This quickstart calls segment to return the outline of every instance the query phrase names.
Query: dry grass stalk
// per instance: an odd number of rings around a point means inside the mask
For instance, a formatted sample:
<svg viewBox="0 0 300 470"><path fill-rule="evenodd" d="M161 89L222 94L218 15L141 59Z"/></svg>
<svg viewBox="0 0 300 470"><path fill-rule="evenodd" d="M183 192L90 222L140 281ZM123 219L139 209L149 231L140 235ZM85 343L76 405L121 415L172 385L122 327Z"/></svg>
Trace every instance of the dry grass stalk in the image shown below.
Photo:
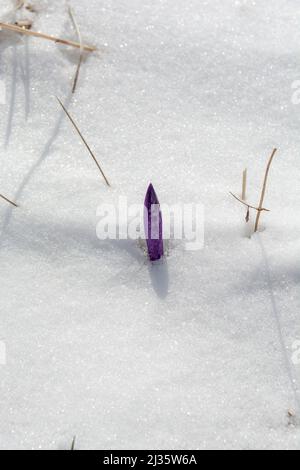
<svg viewBox="0 0 300 470"><path fill-rule="evenodd" d="M259 209L259 208L249 204L234 194L235 193L230 192L231 195L238 201L242 204L249 209L251 209L262 212L264 211L266 212L270 212L270 210L265 208L263 208Z"/></svg>
<svg viewBox="0 0 300 470"><path fill-rule="evenodd" d="M266 170L262 189L260 201L259 203L257 215L255 225L255 232L257 232L259 228L259 223L263 205L266 192L267 185L270 168L275 155L278 149L274 149L269 159Z"/></svg>
<svg viewBox="0 0 300 470"><path fill-rule="evenodd" d="M56 43L74 47L79 49L83 48L82 49L86 51L91 52L97 51L97 47L86 45L81 45L80 43L73 41L59 38L49 35L30 30L8 23L4 23L0 22L0 29L2 29L34 37L45 39Z"/></svg>
<svg viewBox="0 0 300 470"><path fill-rule="evenodd" d="M72 442L70 451L71 449L71 451L75 451L76 436L74 436Z"/></svg>
<svg viewBox="0 0 300 470"><path fill-rule="evenodd" d="M17 208L18 206L17 204L7 198L1 194L0 193L0 198L4 200L8 203Z"/></svg>
<svg viewBox="0 0 300 470"><path fill-rule="evenodd" d="M70 6L68 7L69 15L76 31L80 45L80 52L79 59L74 79L72 91L73 95L75 93L78 81L81 66L83 59L84 51L82 37L79 27L74 14L71 7Z"/></svg>
<svg viewBox="0 0 300 470"><path fill-rule="evenodd" d="M264 179L259 205L257 207L246 202L247 175L247 169L243 173L243 179L242 198L240 198L231 192L230 193L237 201L244 205L247 209L246 222L249 222L250 216L250 209L254 210L257 212L254 231L255 233L258 231L260 218L262 212L270 212L269 210L263 207L266 191L269 173L272 162L277 151L277 149L274 149L269 159L265 174Z"/></svg>
<svg viewBox="0 0 300 470"><path fill-rule="evenodd" d="M97 166L107 185L108 186L110 186L110 184L102 169L95 156L87 142L83 136L77 125L72 117L68 111L59 98L57 98L57 100L72 124L83 142L90 154Z"/></svg>

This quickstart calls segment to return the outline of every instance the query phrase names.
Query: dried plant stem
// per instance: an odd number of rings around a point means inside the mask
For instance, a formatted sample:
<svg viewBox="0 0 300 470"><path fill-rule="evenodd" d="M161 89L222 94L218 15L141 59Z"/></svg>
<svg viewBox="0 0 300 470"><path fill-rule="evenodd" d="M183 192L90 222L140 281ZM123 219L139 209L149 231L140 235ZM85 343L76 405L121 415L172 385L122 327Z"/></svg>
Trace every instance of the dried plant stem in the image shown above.
<svg viewBox="0 0 300 470"><path fill-rule="evenodd" d="M261 212L266 211L264 212L269 212L271 211L265 208L259 208L251 205L246 202L238 197L234 194L231 192L229 193L238 201L246 207L250 209L257 210L255 211Z"/></svg>
<svg viewBox="0 0 300 470"><path fill-rule="evenodd" d="M22 34L26 35L40 38L48 40L53 42L70 46L90 52L93 52L97 50L97 48L93 46L85 45L81 45L80 43L73 41L59 38L49 35L26 29L12 24L0 22L0 29L3 29Z"/></svg>
<svg viewBox="0 0 300 470"><path fill-rule="evenodd" d="M245 169L243 173L242 191L242 200L244 201L246 200L247 192L247 169Z"/></svg>
<svg viewBox="0 0 300 470"><path fill-rule="evenodd" d="M4 200L10 204L15 207L18 207L18 205L7 198L1 194L0 193L0 198Z"/></svg>
<svg viewBox="0 0 300 470"><path fill-rule="evenodd" d="M75 93L79 76L81 65L82 64L84 51L82 37L79 27L72 9L69 5L68 9L70 18L71 18L72 22L77 33L78 38L80 45L80 52L79 59L74 79L72 91L73 95Z"/></svg>
<svg viewBox="0 0 300 470"><path fill-rule="evenodd" d="M95 156L87 142L83 136L74 120L68 111L59 98L57 98L58 101L62 108L74 127L92 157L103 177L108 187L110 184L103 171Z"/></svg>
<svg viewBox="0 0 300 470"><path fill-rule="evenodd" d="M71 451L75 451L76 436L74 436L72 442L70 451L71 449Z"/></svg>
<svg viewBox="0 0 300 470"><path fill-rule="evenodd" d="M261 216L262 207L263 205L266 192L267 185L270 168L275 155L278 149L274 149L269 159L266 170L262 189L260 201L259 203L257 215L255 225L255 230L253 231L257 232L259 228L260 214Z"/></svg>

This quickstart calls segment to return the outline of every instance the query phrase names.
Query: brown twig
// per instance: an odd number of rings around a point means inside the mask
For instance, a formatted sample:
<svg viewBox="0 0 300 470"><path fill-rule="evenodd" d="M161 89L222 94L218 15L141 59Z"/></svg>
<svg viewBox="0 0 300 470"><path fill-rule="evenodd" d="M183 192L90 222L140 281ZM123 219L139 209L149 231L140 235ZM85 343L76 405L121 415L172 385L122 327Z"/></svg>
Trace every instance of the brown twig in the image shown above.
<svg viewBox="0 0 300 470"><path fill-rule="evenodd" d="M93 52L97 50L97 48L93 46L86 45L82 45L79 43L74 41L58 38L53 36L22 28L12 24L0 22L0 29L3 29L22 34L26 35L45 39L53 42L70 46L90 52Z"/></svg>
<svg viewBox="0 0 300 470"><path fill-rule="evenodd" d="M18 206L17 204L7 198L1 194L0 193L0 198L1 198L13 206L17 208Z"/></svg>
<svg viewBox="0 0 300 470"><path fill-rule="evenodd" d="M238 201L245 206L250 209L257 210L255 211L261 212L266 211L264 212L269 212L271 211L265 208L259 208L251 205L246 202L231 192L229 193Z"/></svg>
<svg viewBox="0 0 300 470"><path fill-rule="evenodd" d="M259 204L258 209L255 225L255 230L253 231L257 232L259 227L260 216L262 211L262 207L263 205L266 192L267 185L270 168L275 155L278 149L274 149L269 159L266 170L262 189L261 196Z"/></svg>
<svg viewBox="0 0 300 470"><path fill-rule="evenodd" d="M103 171L95 156L87 142L83 136L74 120L68 111L59 98L57 98L58 101L60 105L69 119L82 140L93 159L102 175L108 187L110 184Z"/></svg>
<svg viewBox="0 0 300 470"><path fill-rule="evenodd" d="M77 22L75 16L71 7L69 5L68 9L70 17L75 29L76 30L80 45L80 52L79 59L74 79L72 91L73 95L75 93L79 76L81 65L82 64L84 51L83 46L82 36Z"/></svg>

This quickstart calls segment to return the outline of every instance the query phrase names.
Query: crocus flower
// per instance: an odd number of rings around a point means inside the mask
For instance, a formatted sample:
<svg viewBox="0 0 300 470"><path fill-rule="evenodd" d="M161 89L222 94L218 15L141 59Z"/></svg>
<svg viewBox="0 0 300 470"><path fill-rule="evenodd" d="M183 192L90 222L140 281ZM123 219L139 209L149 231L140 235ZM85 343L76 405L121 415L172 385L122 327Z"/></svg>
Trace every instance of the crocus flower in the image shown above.
<svg viewBox="0 0 300 470"><path fill-rule="evenodd" d="M145 208L144 213L144 217L145 233L148 250L149 257L151 261L156 261L162 258L164 254L163 235L162 215L161 213L159 201L156 194L152 184L150 184L147 191L144 204Z"/></svg>

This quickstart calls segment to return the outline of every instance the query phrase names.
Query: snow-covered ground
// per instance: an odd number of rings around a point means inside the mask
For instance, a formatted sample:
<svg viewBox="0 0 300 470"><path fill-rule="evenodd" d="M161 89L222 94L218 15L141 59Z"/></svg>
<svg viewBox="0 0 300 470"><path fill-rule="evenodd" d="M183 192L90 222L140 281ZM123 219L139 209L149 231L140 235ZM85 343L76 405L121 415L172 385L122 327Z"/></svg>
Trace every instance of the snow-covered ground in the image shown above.
<svg viewBox="0 0 300 470"><path fill-rule="evenodd" d="M300 164L300 105L292 104L293 82L300 79L300 7L292 0L92 0L71 2L85 42L100 47L83 64L76 93L68 107L100 160L113 188L106 187L91 159L59 107L55 95L68 103L79 52L40 39L19 37L12 33L0 32L0 79L6 90L6 104L0 104L0 192L21 204L17 210L0 200L0 339L3 351L6 346L6 365L0 365L0 448L43 449L69 448L75 434L78 449L173 449L300 449L300 366L295 349L300 339ZM185 252L183 243L173 243L163 266L150 266L136 241L99 241L96 236L96 210L100 203L116 203L119 196L127 196L132 203L142 203L149 181L153 182L162 203L192 202L205 204L205 245L203 251ZM249 167L249 202L257 204L267 158L274 147L279 149L272 166L265 205L272 212L262 215L262 233L249 239L242 206L228 195L230 190L240 194L242 169ZM33 15L33 30L76 39L66 7L62 0L31 0L39 12ZM11 0L1 0L0 21L15 22Z"/></svg>

